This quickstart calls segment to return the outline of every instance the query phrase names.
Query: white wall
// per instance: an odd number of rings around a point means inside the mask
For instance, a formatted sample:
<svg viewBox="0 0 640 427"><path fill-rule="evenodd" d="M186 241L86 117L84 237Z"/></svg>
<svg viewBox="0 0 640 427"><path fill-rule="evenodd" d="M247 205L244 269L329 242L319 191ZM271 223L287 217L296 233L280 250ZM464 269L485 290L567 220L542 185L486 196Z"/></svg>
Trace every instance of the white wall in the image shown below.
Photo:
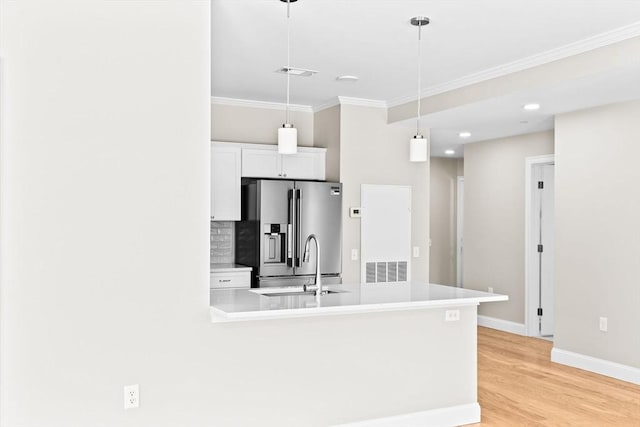
<svg viewBox="0 0 640 427"><path fill-rule="evenodd" d="M495 292L509 295L509 302L481 305L479 314L524 324L525 296L524 255L525 157L554 153L554 132L541 132L469 144L465 145L464 176L464 287L486 291L489 286L493 287Z"/></svg>
<svg viewBox="0 0 640 427"><path fill-rule="evenodd" d="M428 244L429 222L429 163L409 163L409 140L413 134L413 129L387 125L387 110L383 108L364 107L351 105L341 105L340 110L340 178L343 185L343 283L360 283L360 260L351 261L351 249L360 249L360 219L349 217L349 207L360 207L360 185L366 184L412 185L412 245L421 247L420 258L412 258L412 279L427 282L429 277L429 255Z"/></svg>
<svg viewBox="0 0 640 427"><path fill-rule="evenodd" d="M314 146L327 148L326 159L326 180L335 182L340 181L340 116L341 114L340 105L335 106L319 111L314 114Z"/></svg>
<svg viewBox="0 0 640 427"><path fill-rule="evenodd" d="M640 144L640 130L637 125L640 114L640 101L635 101L564 114L556 117L556 303L555 348L640 368L640 336L637 329L640 322L640 235L638 225L640 214L640 199L638 195ZM608 317L608 333L599 332L599 317Z"/></svg>
<svg viewBox="0 0 640 427"><path fill-rule="evenodd" d="M285 122L285 111L279 109L261 108L230 105L223 105L211 103L211 140L218 141L273 144L277 144L277 130ZM290 111L290 120L298 131L298 145L303 146L313 146L314 139L313 112L295 111Z"/></svg>
<svg viewBox="0 0 640 427"><path fill-rule="evenodd" d="M2 137L0 141L0 275L0 425L9 427L164 426L321 426L475 401L475 352L475 307L462 308L463 322L444 322L444 309L221 325L209 323L208 306L210 83L209 1L156 1L50 0L1 1L1 50L4 57ZM349 183L378 180L384 165L402 165L405 171L389 180L415 184L421 244L426 242L428 166L408 164L406 137L401 131L387 131L375 140L380 153L370 156L372 168L364 176L346 177ZM376 111L349 111L373 122L360 122L347 133L359 151L367 147L365 137L384 129L385 116ZM123 385L140 383L140 409L123 411ZM346 153L352 168L362 160L356 150ZM433 342L438 342L441 352L431 352Z"/></svg>
<svg viewBox="0 0 640 427"><path fill-rule="evenodd" d="M2 171L0 211L2 244L1 310L2 314L2 407L0 423L4 426L35 426L180 425L176 415L188 413L191 398L202 405L201 388L191 388L198 370L207 369L200 357L194 358L206 338L208 289L208 171L210 51L208 1L157 1L135 2L87 0L34 1L2 1L1 31L4 62L3 100ZM143 408L135 413L122 411L122 385L140 382Z"/></svg>
<svg viewBox="0 0 640 427"><path fill-rule="evenodd" d="M429 282L449 285L456 285L456 245L457 181L458 171L463 160L450 158L432 157L430 161L430 234L431 244L430 249Z"/></svg>

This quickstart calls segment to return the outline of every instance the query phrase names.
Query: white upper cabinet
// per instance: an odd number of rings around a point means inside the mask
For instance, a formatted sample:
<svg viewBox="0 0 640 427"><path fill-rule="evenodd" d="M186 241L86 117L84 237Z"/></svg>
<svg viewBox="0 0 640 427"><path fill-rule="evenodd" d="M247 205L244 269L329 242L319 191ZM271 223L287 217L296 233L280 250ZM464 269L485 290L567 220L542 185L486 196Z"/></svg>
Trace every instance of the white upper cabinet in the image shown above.
<svg viewBox="0 0 640 427"><path fill-rule="evenodd" d="M234 146L231 144L221 144L211 143L211 219L218 221L237 221L241 219L241 151L240 146Z"/></svg>
<svg viewBox="0 0 640 427"><path fill-rule="evenodd" d="M299 150L297 154L293 155L281 155L282 173L284 178L306 179L315 180L325 180L325 151L313 151L311 152Z"/></svg>
<svg viewBox="0 0 640 427"><path fill-rule="evenodd" d="M298 154L284 155L278 154L276 146L266 145L264 147L254 148L242 148L242 177L270 178L293 179L325 180L325 167L326 149L322 148L298 147Z"/></svg>
<svg viewBox="0 0 640 427"><path fill-rule="evenodd" d="M242 148L242 176L245 177L270 178L278 178L282 177L281 166L281 156L276 150L262 149L256 149Z"/></svg>

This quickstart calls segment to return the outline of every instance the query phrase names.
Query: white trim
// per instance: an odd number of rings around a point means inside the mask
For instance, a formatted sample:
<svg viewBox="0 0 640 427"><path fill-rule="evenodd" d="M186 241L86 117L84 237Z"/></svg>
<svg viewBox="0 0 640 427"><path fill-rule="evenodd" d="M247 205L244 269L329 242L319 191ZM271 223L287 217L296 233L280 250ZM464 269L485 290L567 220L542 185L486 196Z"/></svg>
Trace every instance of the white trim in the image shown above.
<svg viewBox="0 0 640 427"><path fill-rule="evenodd" d="M422 98L439 94L481 82L545 64L626 40L640 35L640 21L606 32L572 43L521 59L491 68L434 86L427 88L420 93ZM390 108L417 100L415 96L406 96L392 100L387 103Z"/></svg>
<svg viewBox="0 0 640 427"><path fill-rule="evenodd" d="M274 151L277 150L277 143L252 143L242 142L224 141L212 140L211 143L218 145L225 145L237 147L243 149L258 149ZM322 147L318 147L298 146L297 148L298 152L321 153L327 153L327 148Z"/></svg>
<svg viewBox="0 0 640 427"><path fill-rule="evenodd" d="M480 406L477 402L475 403L447 407L412 413L345 424L335 425L332 427L391 427L440 426L438 427L455 426L478 423L481 421L481 410Z"/></svg>
<svg viewBox="0 0 640 427"><path fill-rule="evenodd" d="M314 112L318 112L341 104L340 103L339 97L335 97L323 103L316 105L313 106L313 110Z"/></svg>
<svg viewBox="0 0 640 427"><path fill-rule="evenodd" d="M338 105L349 105L369 107L380 108L388 108L387 101L338 96L333 98L326 102L315 106L296 104L289 104L289 110L302 112L313 113ZM211 104L243 107L269 109L283 111L286 109L286 104L282 103L262 101L241 99L221 97L217 97L211 96Z"/></svg>
<svg viewBox="0 0 640 427"><path fill-rule="evenodd" d="M349 105L369 107L380 108L388 108L388 105L386 101L357 98L338 96L339 103L342 105Z"/></svg>
<svg viewBox="0 0 640 427"><path fill-rule="evenodd" d="M220 105L267 109L284 111L286 108L286 103L269 102L263 101L249 100L219 97L215 97L211 96L211 104ZM313 113L314 111L312 107L308 105L290 104L288 109L291 111Z"/></svg>
<svg viewBox="0 0 640 427"><path fill-rule="evenodd" d="M535 301L535 295L530 295L535 291L535 287L531 285L530 259L531 255L530 251L532 239L531 232L531 225L532 217L531 213L532 207L532 184L533 166L537 164L555 163L555 154L546 155L532 156L525 158L525 210L524 233L525 237L524 246L524 256L525 270L524 274L525 280L525 330L523 335L530 336L540 336L537 326L537 312L530 307L531 301Z"/></svg>
<svg viewBox="0 0 640 427"><path fill-rule="evenodd" d="M564 350L553 347L551 353L551 361L557 363L577 368L636 384L640 385L640 369L638 368L585 355Z"/></svg>
<svg viewBox="0 0 640 427"><path fill-rule="evenodd" d="M523 324L505 320L487 316L479 315L478 314L477 325L506 332L524 336L525 334L525 325Z"/></svg>
<svg viewBox="0 0 640 427"><path fill-rule="evenodd" d="M457 176L456 181L456 257L456 283L458 287L463 287L463 274L464 252L464 228L463 224L464 212L464 176Z"/></svg>

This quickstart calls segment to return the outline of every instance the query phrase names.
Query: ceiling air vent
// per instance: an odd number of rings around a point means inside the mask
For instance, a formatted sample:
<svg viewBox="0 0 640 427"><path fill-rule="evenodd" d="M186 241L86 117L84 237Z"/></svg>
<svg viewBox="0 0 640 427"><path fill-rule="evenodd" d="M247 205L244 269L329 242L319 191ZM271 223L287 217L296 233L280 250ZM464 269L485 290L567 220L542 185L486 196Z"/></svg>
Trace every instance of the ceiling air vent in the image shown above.
<svg viewBox="0 0 640 427"><path fill-rule="evenodd" d="M284 74L288 74L292 76L299 76L306 77L311 76L314 74L318 73L318 71L306 69L297 68L293 67L285 67L287 66L275 70L275 72Z"/></svg>

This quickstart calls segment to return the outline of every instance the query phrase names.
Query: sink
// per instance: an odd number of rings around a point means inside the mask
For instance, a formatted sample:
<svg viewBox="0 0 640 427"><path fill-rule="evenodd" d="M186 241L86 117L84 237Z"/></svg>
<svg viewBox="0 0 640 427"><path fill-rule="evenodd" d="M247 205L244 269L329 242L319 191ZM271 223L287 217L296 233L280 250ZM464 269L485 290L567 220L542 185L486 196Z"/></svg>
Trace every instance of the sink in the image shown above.
<svg viewBox="0 0 640 427"><path fill-rule="evenodd" d="M270 297L293 296L314 296L316 292L312 291L305 291L301 288L295 287L290 287L288 288L265 288L249 289L249 291L265 296ZM322 295L342 293L349 292L344 290L337 290L334 289L330 290L323 290Z"/></svg>

